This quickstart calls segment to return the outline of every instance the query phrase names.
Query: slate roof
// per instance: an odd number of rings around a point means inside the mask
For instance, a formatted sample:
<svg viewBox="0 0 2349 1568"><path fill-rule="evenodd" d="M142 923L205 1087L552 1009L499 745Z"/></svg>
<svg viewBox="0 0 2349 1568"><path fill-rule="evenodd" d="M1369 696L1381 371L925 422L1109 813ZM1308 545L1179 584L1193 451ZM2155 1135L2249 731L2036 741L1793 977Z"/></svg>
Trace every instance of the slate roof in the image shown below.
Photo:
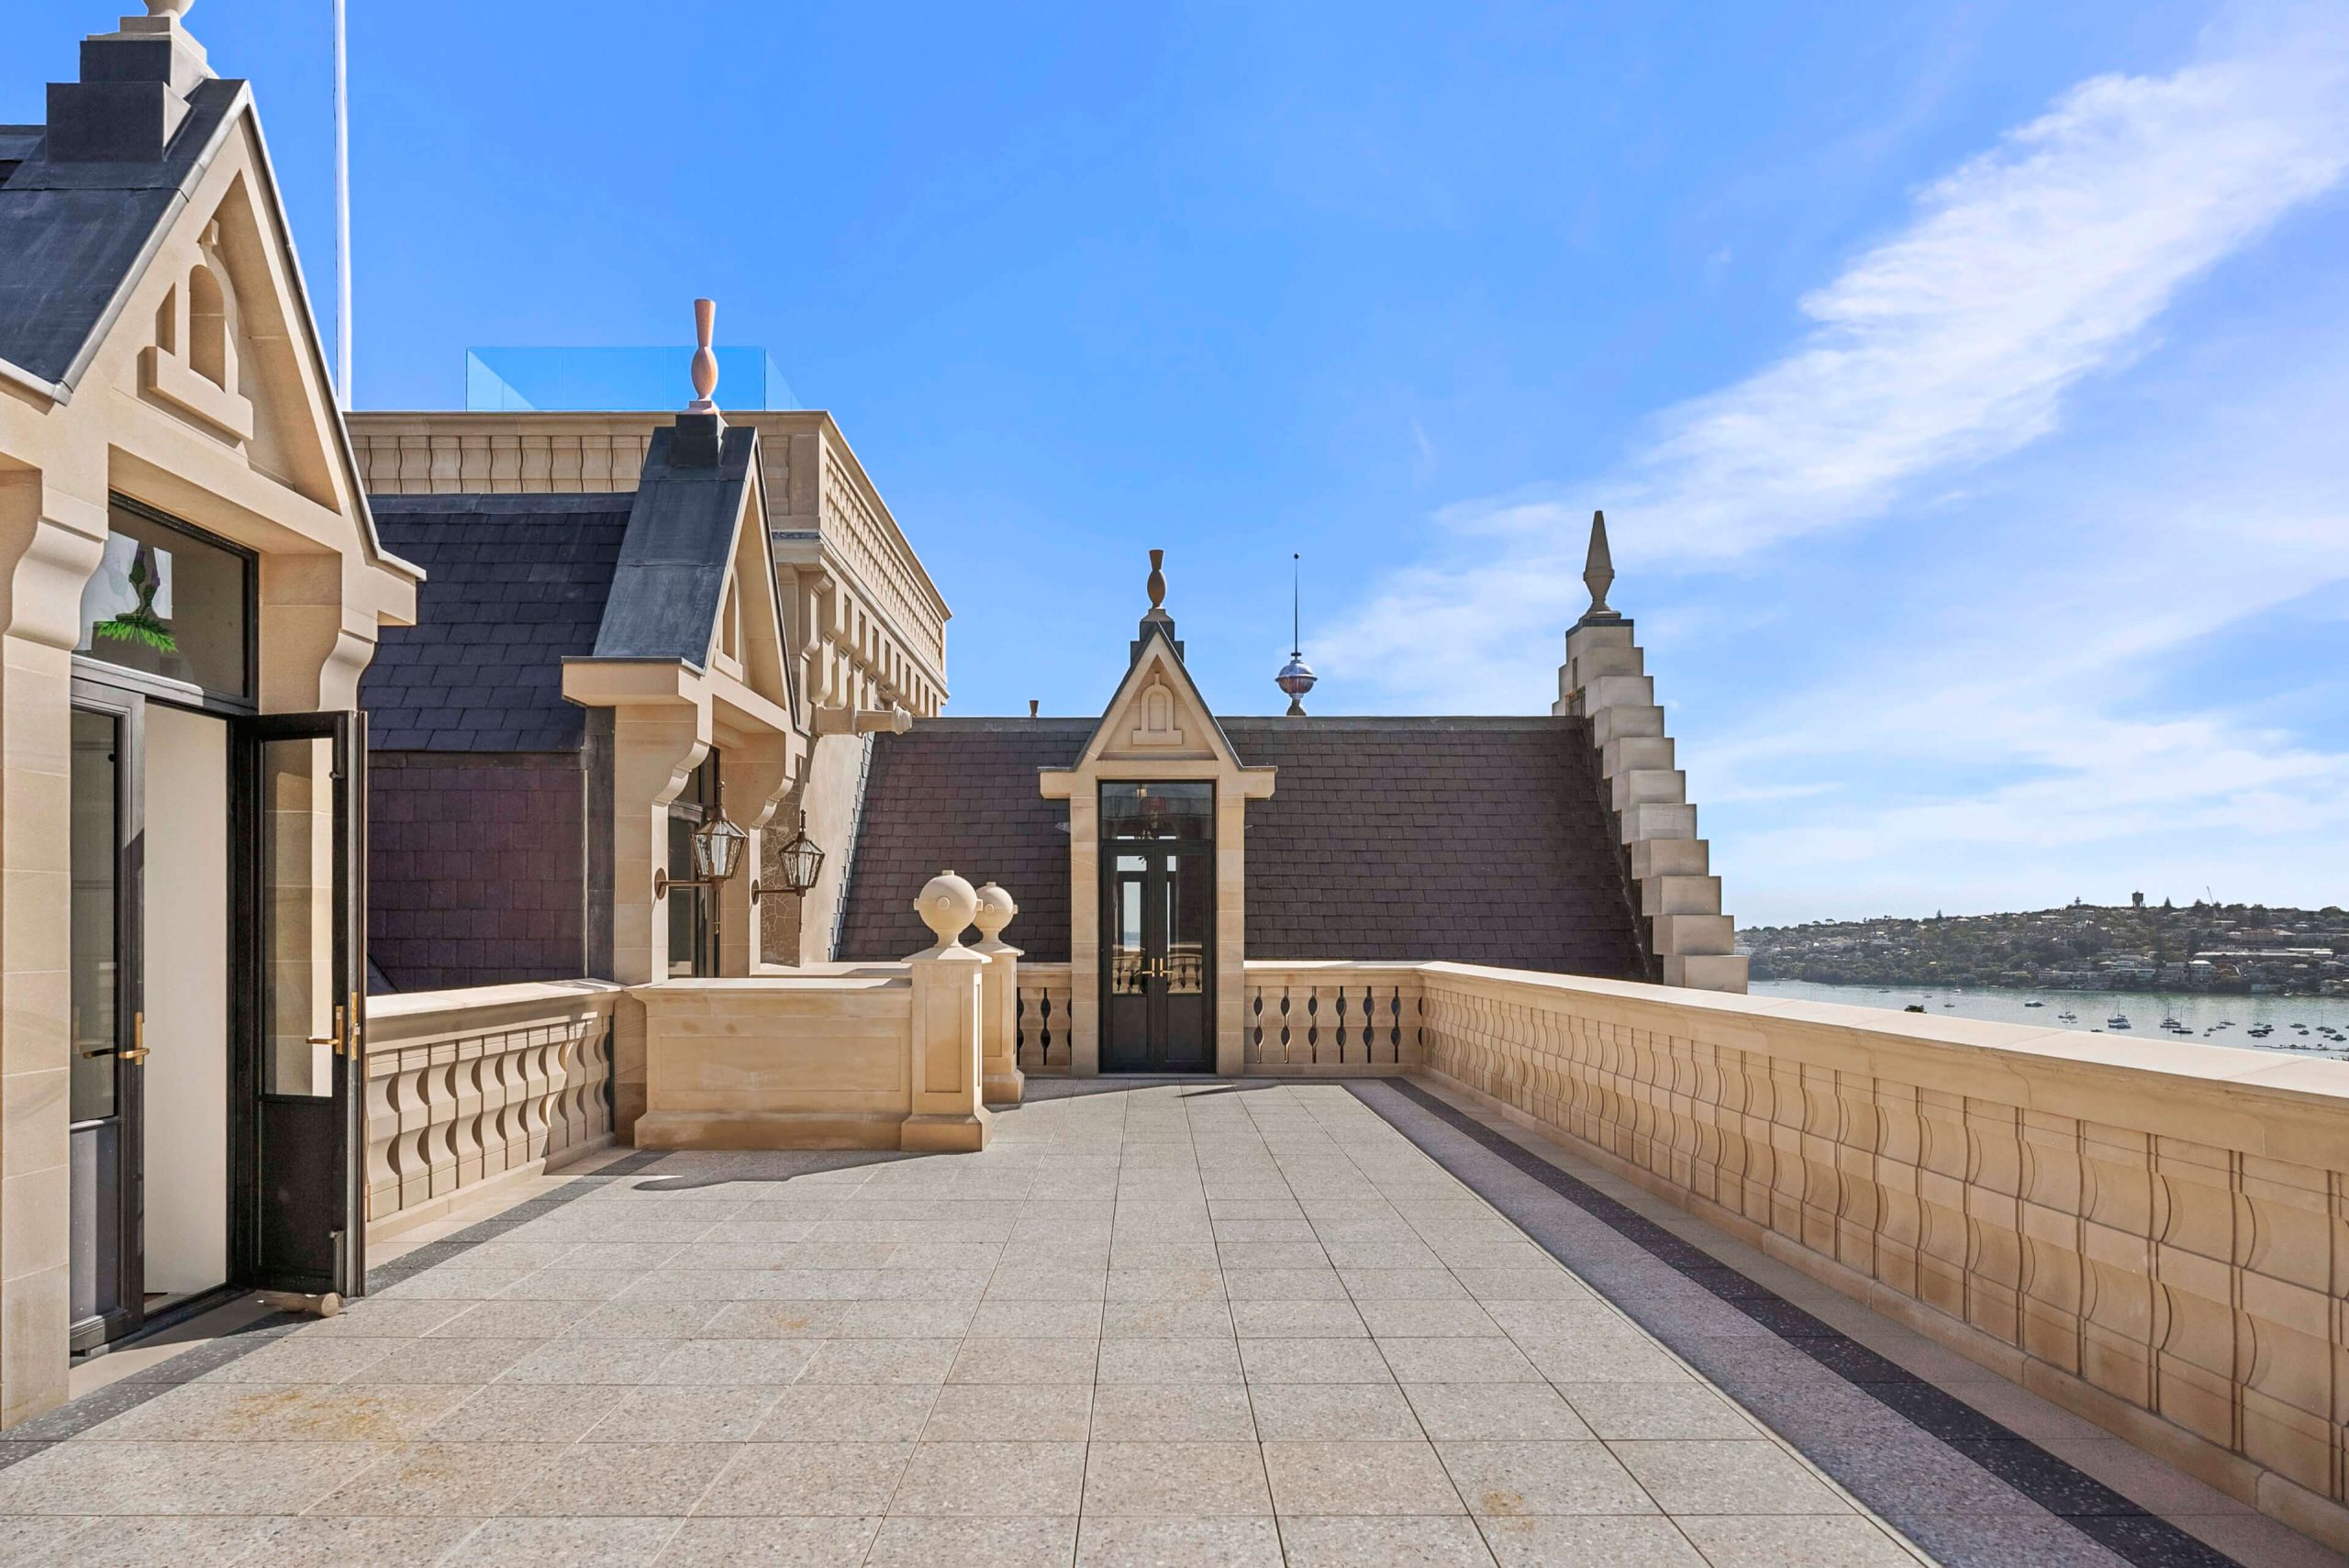
<svg viewBox="0 0 2349 1568"><path fill-rule="evenodd" d="M1273 797L1250 803L1247 845L1247 949L1251 958L1442 959L1588 975L1642 978L1645 962L1620 851L1600 800L1586 722L1577 718L1229 718L1219 721L1242 761L1279 768ZM1090 719L918 719L905 736L876 736L841 930L840 957L855 962L901 958L930 940L909 905L923 882L944 867L1009 888L1023 910L1006 936L1038 962L1068 960L1068 842L1063 807L1036 795L1036 769L1072 764L1097 725Z"/></svg>
<svg viewBox="0 0 2349 1568"><path fill-rule="evenodd" d="M10 127L0 139L0 160L21 160L0 187L0 357L41 381L72 386L171 222L175 219L250 94L246 82L217 79L200 83L188 95L188 112L159 162L49 161L33 139L41 127Z"/></svg>
<svg viewBox="0 0 2349 1568"><path fill-rule="evenodd" d="M1615 978L1645 977L1623 860L1600 795L1586 720L1576 718L1248 718L1225 719L1225 729L1244 762L1278 768L1273 797L1250 804L1247 853L1247 954L1258 959L1443 960Z"/></svg>
<svg viewBox="0 0 2349 1568"><path fill-rule="evenodd" d="M586 654L596 646L635 498L629 494L587 495L396 495L373 497L375 522L386 547L425 569L417 627L384 628L377 652L362 679L361 704L369 710L371 750L436 751L548 751L574 750L583 733L584 711L562 697L562 658Z"/></svg>
<svg viewBox="0 0 2349 1568"><path fill-rule="evenodd" d="M1095 728L1094 721L1062 719L917 719L907 734L875 734L841 935L840 957L861 962L901 959L935 940L910 906L924 883L943 869L954 869L978 885L993 879L1012 893L1021 910L1004 936L1037 962L1067 962L1069 956L1069 872L1066 804L1039 795L1037 770L1073 762Z"/></svg>
<svg viewBox="0 0 2349 1568"><path fill-rule="evenodd" d="M674 427L656 429L650 442L626 541L612 579L608 606L592 653L600 660L683 661L706 669L745 493L756 474L756 430L748 427L725 427L716 464L672 462L681 433Z"/></svg>

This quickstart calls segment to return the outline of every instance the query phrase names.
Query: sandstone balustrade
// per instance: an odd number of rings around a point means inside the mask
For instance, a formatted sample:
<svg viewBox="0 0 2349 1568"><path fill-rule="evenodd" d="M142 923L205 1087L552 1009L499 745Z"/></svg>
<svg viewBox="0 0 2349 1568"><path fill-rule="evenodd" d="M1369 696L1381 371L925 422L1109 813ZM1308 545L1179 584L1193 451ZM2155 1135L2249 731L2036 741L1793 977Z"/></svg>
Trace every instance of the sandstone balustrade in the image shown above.
<svg viewBox="0 0 2349 1568"><path fill-rule="evenodd" d="M612 1143L609 1030L619 985L577 979L371 997L367 1006L365 1126L366 1212L370 1236L389 1236L440 1216L501 1182L549 1171Z"/></svg>
<svg viewBox="0 0 2349 1568"><path fill-rule="evenodd" d="M1069 963L1021 962L1017 971L1016 1051L1017 1063L1024 1073L1065 1074L1069 1072L1074 1034L1071 1018L1072 989Z"/></svg>
<svg viewBox="0 0 2349 1568"><path fill-rule="evenodd" d="M1417 966L1342 962L1250 962L1245 964L1246 995L1243 1015L1244 1062L1251 1074L1321 1076L1395 1074L1423 1062L1423 990Z"/></svg>
<svg viewBox="0 0 2349 1568"><path fill-rule="evenodd" d="M1426 1069L1719 1228L1933 1338L2337 1550L2349 1544L2349 1064L2245 1050L1435 963L1419 966Z"/></svg>

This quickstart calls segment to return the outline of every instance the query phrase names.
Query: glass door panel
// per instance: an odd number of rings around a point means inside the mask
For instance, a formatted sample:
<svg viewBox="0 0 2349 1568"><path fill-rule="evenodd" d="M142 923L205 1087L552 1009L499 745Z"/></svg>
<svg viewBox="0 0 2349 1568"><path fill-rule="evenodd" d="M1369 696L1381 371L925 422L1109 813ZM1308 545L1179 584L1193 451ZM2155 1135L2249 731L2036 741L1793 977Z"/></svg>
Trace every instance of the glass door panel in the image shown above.
<svg viewBox="0 0 2349 1568"><path fill-rule="evenodd" d="M357 714L270 716L247 721L244 777L249 978L250 1096L240 1147L240 1245L250 1284L290 1292L358 1294L363 1280L362 1189L356 1174L363 1051L362 802L363 732Z"/></svg>
<svg viewBox="0 0 2349 1568"><path fill-rule="evenodd" d="M1208 998L1212 953L1213 852L1170 851L1163 853L1163 877L1161 896L1164 912L1164 947L1158 964L1163 994L1162 1066L1170 1071L1208 1071L1213 1066Z"/></svg>
<svg viewBox="0 0 2349 1568"><path fill-rule="evenodd" d="M1108 1028L1103 1043L1102 1066L1108 1071L1136 1071L1149 1066L1148 1052L1151 961L1145 917L1149 883L1149 862L1145 854L1119 854L1113 858L1108 894L1108 939L1105 949L1108 977L1107 1018Z"/></svg>
<svg viewBox="0 0 2349 1568"><path fill-rule="evenodd" d="M138 940L139 828L137 752L140 699L129 694L77 687L70 722L69 1099L69 1291L72 1349L85 1350L130 1331L143 1318L140 1217L141 1014Z"/></svg>

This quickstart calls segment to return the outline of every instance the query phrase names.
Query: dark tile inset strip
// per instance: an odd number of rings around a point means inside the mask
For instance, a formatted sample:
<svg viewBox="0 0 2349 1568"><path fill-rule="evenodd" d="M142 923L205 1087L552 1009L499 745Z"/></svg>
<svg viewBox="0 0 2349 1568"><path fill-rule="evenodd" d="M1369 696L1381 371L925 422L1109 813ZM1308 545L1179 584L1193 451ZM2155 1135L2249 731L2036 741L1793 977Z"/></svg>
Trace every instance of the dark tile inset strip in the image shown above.
<svg viewBox="0 0 2349 1568"><path fill-rule="evenodd" d="M1378 1103L1375 1088L1390 1089L1591 1216L1818 1362L2107 1550L2141 1568L2242 1568L2236 1562L1943 1390L1879 1355L1710 1254L1407 1080L1393 1078L1349 1085L1359 1099L1409 1135Z"/></svg>
<svg viewBox="0 0 2349 1568"><path fill-rule="evenodd" d="M0 1433L0 1469L4 1469L251 1353L311 1320L296 1313L273 1313L184 1351ZM558 1190L529 1199L440 1240L425 1245L367 1273L371 1289L384 1289L578 1199L607 1179L641 1173L664 1156L657 1151L638 1151L573 1179Z"/></svg>

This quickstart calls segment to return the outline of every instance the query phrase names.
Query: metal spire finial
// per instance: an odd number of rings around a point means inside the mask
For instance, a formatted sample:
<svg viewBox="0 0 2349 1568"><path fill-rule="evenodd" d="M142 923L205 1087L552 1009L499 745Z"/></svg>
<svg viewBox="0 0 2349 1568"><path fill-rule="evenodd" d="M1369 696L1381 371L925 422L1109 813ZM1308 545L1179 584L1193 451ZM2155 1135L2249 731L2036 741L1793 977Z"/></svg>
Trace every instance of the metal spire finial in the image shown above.
<svg viewBox="0 0 2349 1568"><path fill-rule="evenodd" d="M1595 509L1583 579L1591 595L1591 604L1583 619L1620 619L1620 614L1607 605L1606 596L1615 579L1603 512Z"/></svg>
<svg viewBox="0 0 2349 1568"><path fill-rule="evenodd" d="M718 411L712 396L718 379L718 364L713 347L715 303L710 298L697 298L693 302L698 343L691 363L691 378L696 395L687 409L694 413L713 413Z"/></svg>
<svg viewBox="0 0 2349 1568"><path fill-rule="evenodd" d="M1318 677L1301 657L1301 552L1293 552L1293 648L1289 662L1284 666L1275 678L1275 685L1291 697L1286 717L1306 717L1301 699L1316 685Z"/></svg>

